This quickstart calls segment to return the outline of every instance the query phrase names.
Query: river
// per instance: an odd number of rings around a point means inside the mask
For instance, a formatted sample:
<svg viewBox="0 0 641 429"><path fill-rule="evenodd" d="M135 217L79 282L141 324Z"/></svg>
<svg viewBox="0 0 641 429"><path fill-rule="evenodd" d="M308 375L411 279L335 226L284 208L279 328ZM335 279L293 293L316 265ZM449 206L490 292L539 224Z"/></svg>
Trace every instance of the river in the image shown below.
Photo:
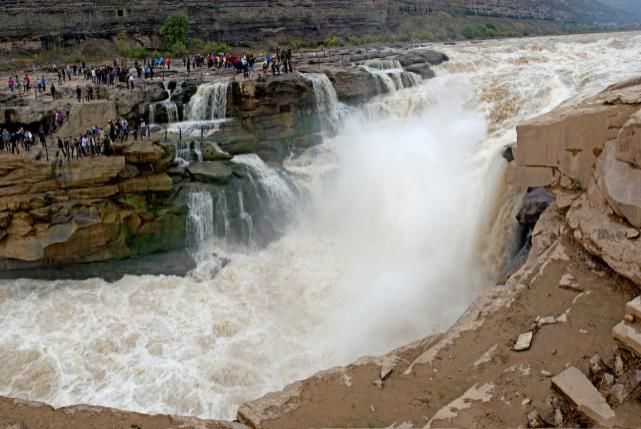
<svg viewBox="0 0 641 429"><path fill-rule="evenodd" d="M309 197L297 202L269 170L258 176L277 198L284 198L295 216L282 238L263 249L230 247L211 237L210 230L193 227L208 242L200 243L197 269L188 277L128 276L113 284L96 279L81 281L4 281L0 283L0 395L42 401L58 406L85 403L153 413L166 413L232 419L239 404L329 367L347 363L365 355L378 354L449 327L482 289L494 285L509 253L520 192L503 185L504 162L500 155L503 146L516 140L515 124L570 99L576 100L593 94L610 84L639 74L641 35L633 33L607 34L507 40L432 46L449 54L450 62L436 68L437 78L378 98L358 110L336 105L330 122L339 129L337 135L286 163L287 178ZM238 161L264 169L255 158L246 157ZM212 210L202 210L193 219L211 216ZM226 266L214 253L231 261Z"/></svg>

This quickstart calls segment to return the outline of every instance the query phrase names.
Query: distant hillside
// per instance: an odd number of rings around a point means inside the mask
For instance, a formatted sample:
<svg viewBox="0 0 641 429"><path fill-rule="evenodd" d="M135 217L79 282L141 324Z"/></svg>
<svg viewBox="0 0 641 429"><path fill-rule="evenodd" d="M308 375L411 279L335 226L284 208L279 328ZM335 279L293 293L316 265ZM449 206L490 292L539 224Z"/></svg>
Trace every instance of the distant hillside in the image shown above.
<svg viewBox="0 0 641 429"><path fill-rule="evenodd" d="M333 45L344 43L357 44L363 43L418 40L450 40L483 37L498 37L588 31L598 25L628 25L639 20L635 16L611 5L622 3L632 6L633 0L604 0L610 4L605 5L594 0L260 0L59 0L54 2L43 0L0 0L0 52L9 53L17 50L48 51L55 49L78 49L87 39L112 42L117 34L126 33L129 39L150 48L159 48L162 43L157 32L167 17L177 13L186 15L190 22L190 36L242 46L269 45L284 43L301 46L322 43Z"/></svg>
<svg viewBox="0 0 641 429"><path fill-rule="evenodd" d="M602 3L606 5L618 8L634 15L638 18L641 18L641 0L598 0Z"/></svg>

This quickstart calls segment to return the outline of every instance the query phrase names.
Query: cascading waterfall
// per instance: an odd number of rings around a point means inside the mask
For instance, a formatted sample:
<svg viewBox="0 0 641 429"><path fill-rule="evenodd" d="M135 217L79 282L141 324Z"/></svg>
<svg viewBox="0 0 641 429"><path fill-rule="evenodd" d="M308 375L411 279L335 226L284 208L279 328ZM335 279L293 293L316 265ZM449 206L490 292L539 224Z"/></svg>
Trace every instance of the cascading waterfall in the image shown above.
<svg viewBox="0 0 641 429"><path fill-rule="evenodd" d="M414 87L421 84L422 80L420 76L414 73L405 71L399 61L395 60L390 60L378 59L365 61L361 68L368 72L374 79L377 85L377 93L382 94L391 93L406 88Z"/></svg>
<svg viewBox="0 0 641 429"><path fill-rule="evenodd" d="M226 117L227 97L229 82L224 81L202 84L198 87L197 91L185 107L185 118L189 121L205 121L219 119L223 119Z"/></svg>
<svg viewBox="0 0 641 429"><path fill-rule="evenodd" d="M381 59L372 59L364 61L364 65L371 68L381 70L388 70L401 69L402 67L401 63L397 60Z"/></svg>
<svg viewBox="0 0 641 429"><path fill-rule="evenodd" d="M128 276L112 285L97 279L82 281L1 281L0 290L0 395L45 401L55 406L87 403L147 412L233 419L237 405L321 370L390 349L448 328L479 291L495 282L497 269L513 224L514 194L501 185L505 162L498 157L503 145L516 140L515 125L568 99L585 98L613 83L638 75L639 34L622 34L518 39L440 47L452 60L436 69L438 77L411 88L376 98L382 107L376 117L352 111L335 137L288 163L289 178L310 192L310 205L279 239L263 249L221 249L209 240L203 250L219 253L231 261L214 276L208 273L185 277ZM239 191L212 192L215 234L230 233L242 219L224 219L242 200L242 211L250 213L251 188L262 189L260 175L241 159L256 181ZM251 214L254 225L261 219Z"/></svg>
<svg viewBox="0 0 641 429"><path fill-rule="evenodd" d="M201 142L193 138L184 140L175 142L176 154L175 159L184 161L188 162L195 161L203 161Z"/></svg>
<svg viewBox="0 0 641 429"><path fill-rule="evenodd" d="M298 198L292 186L274 169L265 164L260 157L254 154L236 155L232 160L233 162L247 166L253 176L257 178L259 183L265 190L268 196L269 203L274 208L279 208L290 214L294 212L298 203Z"/></svg>
<svg viewBox="0 0 641 429"><path fill-rule="evenodd" d="M338 100L336 92L329 78L324 74L306 74L305 78L311 81L313 86L316 102L316 107L320 117L323 130L326 134L335 134L339 126L339 119Z"/></svg>
<svg viewBox="0 0 641 429"><path fill-rule="evenodd" d="M212 197L210 193L206 191L199 191L197 192L191 192L188 197L188 209L187 224L186 228L187 232L187 238L190 248L197 249L203 243L214 237L214 210Z"/></svg>
<svg viewBox="0 0 641 429"><path fill-rule="evenodd" d="M166 112L168 124L174 123L178 121L179 117L177 105L172 100L172 92L165 81L164 87L168 94L168 98L162 101L149 104L149 123L152 125L156 124L156 111L160 105Z"/></svg>
<svg viewBox="0 0 641 429"><path fill-rule="evenodd" d="M239 216L241 220L245 223L247 232L247 237L246 242L248 246L252 247L256 247L256 231L254 225L254 221L252 215L246 211L245 207L245 203L244 194L242 190L238 190L237 194L238 200Z"/></svg>

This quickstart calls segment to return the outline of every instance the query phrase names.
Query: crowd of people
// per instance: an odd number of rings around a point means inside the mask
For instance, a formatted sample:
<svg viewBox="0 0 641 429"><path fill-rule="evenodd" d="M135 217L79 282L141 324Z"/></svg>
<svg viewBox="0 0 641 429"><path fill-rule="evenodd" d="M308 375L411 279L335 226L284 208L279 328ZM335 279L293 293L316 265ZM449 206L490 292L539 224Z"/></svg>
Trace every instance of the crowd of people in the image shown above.
<svg viewBox="0 0 641 429"><path fill-rule="evenodd" d="M20 154L21 151L30 151L32 146L36 143L36 137L30 130L20 126L19 129L12 133L6 128L2 128L0 131L0 151L6 151L15 154ZM42 144L46 146L46 138L43 125L41 125L38 134L39 139Z"/></svg>
<svg viewBox="0 0 641 429"><path fill-rule="evenodd" d="M243 73L244 78L250 78L252 73L256 71L256 65L259 59L252 54L244 54L238 57L232 52L225 53L220 52L218 53L199 54L197 55L183 58L183 66L189 72L193 69L201 68L206 65L208 69L227 69L234 68L237 74ZM292 55L292 49L283 49L277 48L274 56L270 51L266 52L262 63L262 67L265 79L270 68L273 76L293 72Z"/></svg>
<svg viewBox="0 0 641 429"><path fill-rule="evenodd" d="M85 63L60 66L54 64L43 70L54 74L53 81L57 77L58 89L53 82L48 82L44 73L40 73L40 77L36 79L37 87L37 93L42 94L49 92L54 100L60 95L59 87L76 81L75 97L79 102L92 100L94 90L91 85L101 85L109 87L119 84L124 84L129 89L134 89L136 79L154 79L156 73L171 70L172 58L160 56L147 58L143 61L135 60L132 68L124 58L115 59L109 64L89 66ZM266 78L269 71L274 75L293 72L292 55L292 50L277 48L273 56L268 50L262 58L250 54L236 55L232 52L224 52L201 54L185 57L181 60L188 73L195 69L205 67L219 70L234 69L237 74L243 73L244 78L250 78L252 73L256 72L256 64L262 59L263 77ZM32 78L26 72L21 79L18 74L7 77L7 87L11 93L16 92L27 94L32 90ZM77 82L82 77L87 83L83 97L83 91ZM34 66L34 74L38 71Z"/></svg>
<svg viewBox="0 0 641 429"><path fill-rule="evenodd" d="M0 128L0 150L14 154L18 154L31 151L38 142L45 150L47 161L49 157L47 140L52 137L56 142L55 160L69 160L100 156L109 156L113 154L113 146L117 144L127 142L131 136L134 140L142 139L150 136L150 130L144 119L133 121L133 130L130 134L130 122L124 119L110 120L107 126L103 128L97 126L90 128L76 136L63 137L54 133L62 126L65 119L65 114L58 110L51 125L46 120L40 124L36 136L26 127L20 127L12 133L8 128Z"/></svg>
<svg viewBox="0 0 641 429"><path fill-rule="evenodd" d="M156 73L172 70L172 58L160 56L147 58L143 61L135 60L131 68L124 59L114 60L109 64L97 65L88 65L84 62L60 66L55 64L40 70L34 66L32 75L39 76L34 80L25 72L21 79L17 73L8 77L7 86L10 93L30 94L35 83L35 95L50 93L53 101L61 97L60 87L76 85L72 92L78 103L92 101L97 92L96 85L109 87L124 83L128 89L134 89L136 79L153 79ZM182 64L188 73L195 69L204 68L219 70L233 70L237 74L243 73L244 78L249 78L256 72L257 64L262 63L263 79L267 78L270 70L273 76L293 72L292 50L277 48L273 54L268 50L263 57L250 54L237 55L232 52L215 52L187 56L182 59ZM74 137L55 136L56 158L67 159L79 159L84 157L107 156L112 153L112 144L130 139L129 122L122 119L117 121L110 121L105 129L95 126ZM60 130L70 113L58 110L50 121L43 121L35 135L31 130L21 127L11 131L7 128L0 128L0 151L7 151L16 154L29 151L39 141L46 150L47 138ZM143 119L133 121L133 139L142 138L149 135L149 127ZM81 88L83 78L86 84Z"/></svg>
<svg viewBox="0 0 641 429"><path fill-rule="evenodd" d="M117 120L110 120L107 126L103 128L97 126L90 128L76 136L72 136L65 138L57 136L57 148L55 156L56 159L62 158L67 160L101 156L108 156L113 155L114 145L121 143L127 142L131 136L134 140L142 139L150 135L149 129L143 118L138 121L133 121L134 125L132 134L129 130L130 125L128 120L123 119Z"/></svg>

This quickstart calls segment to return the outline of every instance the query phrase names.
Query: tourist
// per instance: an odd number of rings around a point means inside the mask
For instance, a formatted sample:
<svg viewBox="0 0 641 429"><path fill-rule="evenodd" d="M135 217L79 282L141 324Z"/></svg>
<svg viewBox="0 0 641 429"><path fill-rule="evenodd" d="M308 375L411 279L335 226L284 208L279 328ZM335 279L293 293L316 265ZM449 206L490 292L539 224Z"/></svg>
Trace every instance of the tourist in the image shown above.
<svg viewBox="0 0 641 429"><path fill-rule="evenodd" d="M78 85L76 88L76 92L77 100L79 103L83 101L81 99L82 92L80 87Z"/></svg>
<svg viewBox="0 0 641 429"><path fill-rule="evenodd" d="M56 128L59 129L60 129L64 121L64 117L61 111L57 111L56 115L55 116Z"/></svg>
<svg viewBox="0 0 641 429"><path fill-rule="evenodd" d="M24 141L23 146L26 151L30 151L31 146L33 142L33 135L29 129L28 129L24 131Z"/></svg>
<svg viewBox="0 0 641 429"><path fill-rule="evenodd" d="M14 92L15 83L12 77L10 76L9 75L8 82L8 86L10 90L10 92Z"/></svg>
<svg viewBox="0 0 641 429"><path fill-rule="evenodd" d="M63 142L61 138L61 137L58 136L57 140L57 144L56 159L57 159L59 155L59 152L62 152L64 158L65 157L66 158L67 157Z"/></svg>
<svg viewBox="0 0 641 429"><path fill-rule="evenodd" d="M144 119L141 118L140 122L140 126L141 134L140 133L141 141L146 135L147 128Z"/></svg>
<svg viewBox="0 0 641 429"><path fill-rule="evenodd" d="M41 144L43 148L47 149L46 139L46 135L45 128L43 123L41 123L38 130L38 136Z"/></svg>
<svg viewBox="0 0 641 429"><path fill-rule="evenodd" d="M64 141L64 146L66 153L65 157L66 155L67 160L69 160L73 157L72 150L73 152L73 147L70 141L68 136Z"/></svg>
<svg viewBox="0 0 641 429"><path fill-rule="evenodd" d="M134 76L130 74L128 78L128 85L132 91L134 88Z"/></svg>
<svg viewBox="0 0 641 429"><path fill-rule="evenodd" d="M272 72L273 76L276 76L276 74L280 75L281 74L280 67L278 63L278 60L276 60L272 62Z"/></svg>
<svg viewBox="0 0 641 429"><path fill-rule="evenodd" d="M74 138L73 142L73 146L75 151L76 159L80 159L81 155L81 142L78 138Z"/></svg>
<svg viewBox="0 0 641 429"><path fill-rule="evenodd" d="M56 98L56 89L53 83L52 82L50 89L51 94L52 98L52 100L55 100Z"/></svg>
<svg viewBox="0 0 641 429"><path fill-rule="evenodd" d="M128 123L126 120L122 119L121 124L122 141L127 141L128 139L129 132L128 127Z"/></svg>
<svg viewBox="0 0 641 429"><path fill-rule="evenodd" d="M1 138L2 138L3 150L10 150L11 142L11 133L5 128L3 128Z"/></svg>

